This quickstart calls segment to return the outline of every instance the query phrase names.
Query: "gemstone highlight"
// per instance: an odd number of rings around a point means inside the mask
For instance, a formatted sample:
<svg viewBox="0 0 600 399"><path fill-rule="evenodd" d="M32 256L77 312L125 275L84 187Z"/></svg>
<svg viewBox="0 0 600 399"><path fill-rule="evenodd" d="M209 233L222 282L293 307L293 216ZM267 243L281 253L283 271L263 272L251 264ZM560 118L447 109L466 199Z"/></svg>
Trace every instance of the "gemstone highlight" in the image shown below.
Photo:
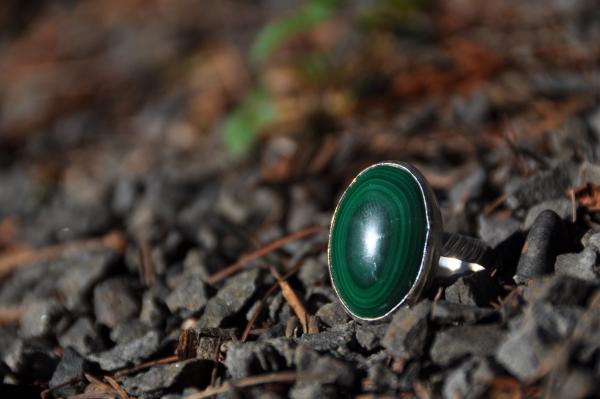
<svg viewBox="0 0 600 399"><path fill-rule="evenodd" d="M366 319L374 319L384 316L401 302L415 282L420 270L429 227L424 196L419 183L411 173L400 165L385 163L369 167L357 176L340 199L332 221L329 242L329 268L333 285L346 308L354 315Z"/></svg>

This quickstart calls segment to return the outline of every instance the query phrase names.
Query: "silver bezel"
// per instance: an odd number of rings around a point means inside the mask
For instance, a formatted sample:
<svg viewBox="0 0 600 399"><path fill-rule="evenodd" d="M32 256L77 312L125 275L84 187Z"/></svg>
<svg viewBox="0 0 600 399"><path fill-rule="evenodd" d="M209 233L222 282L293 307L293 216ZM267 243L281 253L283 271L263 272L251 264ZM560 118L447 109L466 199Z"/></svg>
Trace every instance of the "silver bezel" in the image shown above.
<svg viewBox="0 0 600 399"><path fill-rule="evenodd" d="M441 214L434 193L426 179L417 168L405 162L390 161L386 161L371 165L363 170L358 174L344 191L337 204L331 220L328 241L327 257L328 263L328 268L331 284L338 298L349 315L356 320L372 322L379 321L384 321L390 317L400 306L406 305L410 306L418 300L424 290L433 278L439 257L439 251L443 228ZM382 316L371 318L367 318L361 317L353 313L342 299L335 284L331 271L331 227L335 222L339 205L349 189L356 182L357 178L370 169L382 165L391 166L405 170L413 176L417 182L419 186L425 206L427 225L427 230L424 250L418 274L414 283L408 292L399 303L395 305L392 309Z"/></svg>

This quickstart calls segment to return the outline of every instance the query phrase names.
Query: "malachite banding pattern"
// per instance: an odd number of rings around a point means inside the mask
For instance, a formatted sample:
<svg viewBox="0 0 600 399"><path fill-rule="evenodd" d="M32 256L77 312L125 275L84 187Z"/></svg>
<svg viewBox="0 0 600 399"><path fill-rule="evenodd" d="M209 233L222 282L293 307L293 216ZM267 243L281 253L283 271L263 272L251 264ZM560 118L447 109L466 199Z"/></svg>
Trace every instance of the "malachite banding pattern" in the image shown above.
<svg viewBox="0 0 600 399"><path fill-rule="evenodd" d="M357 176L341 198L332 221L329 245L329 265L333 284L344 305L356 316L366 319L374 319L384 316L396 306L406 296L416 279L420 269L427 238L428 224L426 208L420 185L413 175L404 168L388 164L378 164L367 169Z"/></svg>

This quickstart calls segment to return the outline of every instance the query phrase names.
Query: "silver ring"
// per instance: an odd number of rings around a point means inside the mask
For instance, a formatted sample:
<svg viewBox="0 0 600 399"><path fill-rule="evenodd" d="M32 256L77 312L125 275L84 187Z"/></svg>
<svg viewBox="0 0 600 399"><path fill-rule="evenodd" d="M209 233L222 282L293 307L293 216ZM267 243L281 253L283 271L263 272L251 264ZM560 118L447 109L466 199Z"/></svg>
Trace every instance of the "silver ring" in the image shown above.
<svg viewBox="0 0 600 399"><path fill-rule="evenodd" d="M373 321L385 319L401 306L414 304L434 280L451 278L464 273L478 271L484 268L479 262L485 256L487 247L476 239L453 235L444 236L441 213L431 186L417 168L407 163L388 161L369 166L357 175L343 193L332 216L328 244L328 267L332 285L345 310L356 320Z"/></svg>

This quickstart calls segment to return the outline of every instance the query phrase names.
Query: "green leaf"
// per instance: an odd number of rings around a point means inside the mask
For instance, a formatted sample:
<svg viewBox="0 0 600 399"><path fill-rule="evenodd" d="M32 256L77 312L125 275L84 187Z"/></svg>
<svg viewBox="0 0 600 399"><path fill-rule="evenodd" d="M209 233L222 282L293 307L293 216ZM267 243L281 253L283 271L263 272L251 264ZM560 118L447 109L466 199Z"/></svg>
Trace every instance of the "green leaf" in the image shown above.
<svg viewBox="0 0 600 399"><path fill-rule="evenodd" d="M245 155L252 147L260 131L271 124L276 120L276 110L266 93L261 90L254 90L247 95L240 106L228 116L224 124L225 143L228 150L233 156L238 157Z"/></svg>
<svg viewBox="0 0 600 399"><path fill-rule="evenodd" d="M277 48L295 36L309 30L319 24L331 18L341 3L341 0L309 0L298 11L291 16L274 21L265 26L259 33L252 47L250 55L252 62L259 65L265 63Z"/></svg>

